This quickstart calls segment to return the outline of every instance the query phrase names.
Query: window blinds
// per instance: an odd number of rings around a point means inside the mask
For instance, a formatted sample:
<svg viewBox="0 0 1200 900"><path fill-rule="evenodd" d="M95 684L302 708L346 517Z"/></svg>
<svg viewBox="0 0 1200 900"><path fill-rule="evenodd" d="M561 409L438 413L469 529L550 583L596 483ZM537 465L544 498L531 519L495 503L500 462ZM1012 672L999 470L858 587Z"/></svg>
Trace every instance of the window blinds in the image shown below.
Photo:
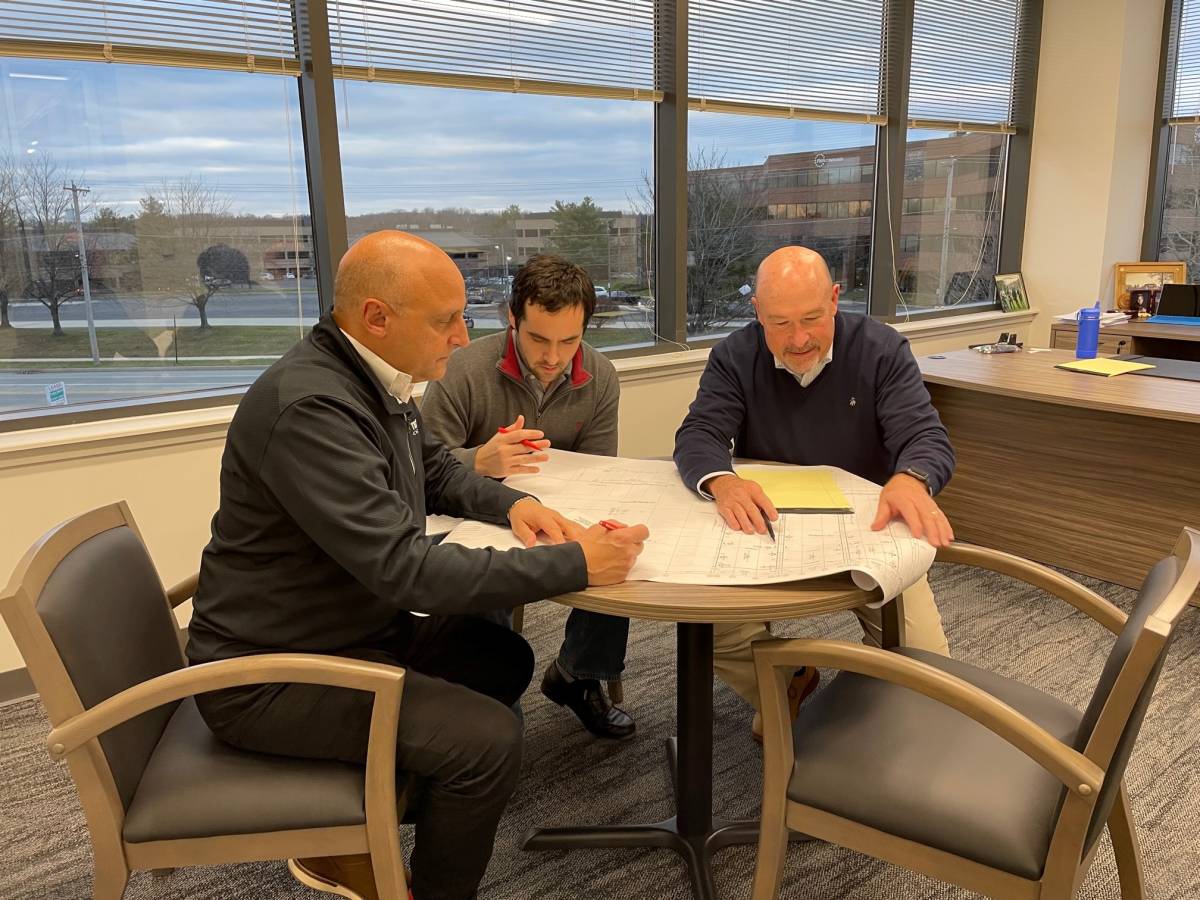
<svg viewBox="0 0 1200 900"><path fill-rule="evenodd" d="M353 79L520 92L646 100L662 99L655 87L655 12L653 0L386 0L331 0L328 11L331 50L335 75Z"/></svg>
<svg viewBox="0 0 1200 900"><path fill-rule="evenodd" d="M884 39L884 3L880 0L780 0L768 4L756 0L692 0L689 4L689 103L693 109L882 124L886 122L881 80Z"/></svg>
<svg viewBox="0 0 1200 900"><path fill-rule="evenodd" d="M1013 133L1013 91L1015 67L1018 63L1018 32L1019 0L915 0L908 109L911 127Z"/></svg>
<svg viewBox="0 0 1200 900"><path fill-rule="evenodd" d="M1177 7L1177 22L1173 24L1170 52L1170 59L1174 60L1174 77L1169 77L1166 116L1172 124L1200 124L1200 3L1195 0L1182 0Z"/></svg>
<svg viewBox="0 0 1200 900"><path fill-rule="evenodd" d="M268 72L299 75L291 0L3 0L0 4L0 56L45 57Z"/></svg>

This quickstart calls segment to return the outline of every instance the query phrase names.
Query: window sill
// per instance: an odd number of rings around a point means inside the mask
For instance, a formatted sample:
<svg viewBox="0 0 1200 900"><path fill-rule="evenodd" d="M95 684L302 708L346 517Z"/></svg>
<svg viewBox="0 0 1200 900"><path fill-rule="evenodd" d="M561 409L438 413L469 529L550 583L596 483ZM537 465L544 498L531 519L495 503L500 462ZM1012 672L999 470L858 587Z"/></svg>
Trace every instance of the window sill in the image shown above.
<svg viewBox="0 0 1200 900"><path fill-rule="evenodd" d="M196 409L189 409L0 433L0 471L26 465L166 447L223 440L236 408L233 404ZM706 363L711 348L704 348L612 360L622 384L632 384L661 378L700 374ZM899 331L912 339L946 336L972 332L994 325L1025 325L1038 315L1037 309L1012 313L989 310L965 315L891 324ZM419 386L414 396L422 395Z"/></svg>

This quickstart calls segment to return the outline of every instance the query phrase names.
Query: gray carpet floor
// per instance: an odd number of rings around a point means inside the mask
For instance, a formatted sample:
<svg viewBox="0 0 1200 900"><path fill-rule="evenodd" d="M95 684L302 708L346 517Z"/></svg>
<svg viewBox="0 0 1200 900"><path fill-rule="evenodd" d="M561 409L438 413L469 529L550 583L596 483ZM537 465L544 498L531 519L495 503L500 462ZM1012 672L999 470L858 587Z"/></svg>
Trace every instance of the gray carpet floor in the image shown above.
<svg viewBox="0 0 1200 900"><path fill-rule="evenodd" d="M595 851L529 855L518 846L532 826L657 820L671 814L662 743L674 730L674 633L670 625L635 621L631 633L626 704L639 723L637 739L618 745L590 740L569 715L533 690L525 699L527 744L523 780L509 809L481 895L486 900L525 898L690 898L682 865L667 851ZM955 656L1032 684L1082 708L1111 644L1111 636L1064 604L1005 577L957 567L936 566L931 576ZM1200 893L1200 611L1191 608L1185 615L1127 776L1154 900L1194 900ZM65 766L52 762L41 745L49 725L36 699L0 706L0 898L85 898L90 896L90 851L83 819ZM967 893L821 842L791 847L781 897L811 900L924 900L970 897ZM126 898L314 898L321 896L293 882L280 862L182 870L165 876L134 874ZM753 816L758 805L761 773L756 746L747 738L751 712L738 697L718 683L715 698L715 811L729 818ZM724 849L715 860L715 876L724 899L748 898L754 858L752 847ZM557 650L566 611L547 602L527 609L526 632L543 665ZM859 639L858 627L849 613L783 624L775 630L785 635ZM1120 897L1112 852L1106 838L1079 897L1087 900ZM1102 583L1086 583L1126 608L1133 592Z"/></svg>

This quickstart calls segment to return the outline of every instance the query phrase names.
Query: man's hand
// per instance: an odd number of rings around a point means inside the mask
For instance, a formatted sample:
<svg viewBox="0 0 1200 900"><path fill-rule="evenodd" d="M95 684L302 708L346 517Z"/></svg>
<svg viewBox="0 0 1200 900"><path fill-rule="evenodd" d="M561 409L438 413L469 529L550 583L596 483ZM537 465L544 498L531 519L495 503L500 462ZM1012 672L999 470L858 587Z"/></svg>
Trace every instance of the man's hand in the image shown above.
<svg viewBox="0 0 1200 900"><path fill-rule="evenodd" d="M560 544L567 541L580 539L584 532L582 526L568 519L557 512L544 506L533 497L525 497L513 504L509 511L508 516L513 533L527 548L536 545L538 533L544 533L551 544Z"/></svg>
<svg viewBox="0 0 1200 900"><path fill-rule="evenodd" d="M542 439L545 433L535 429L524 429L524 415L518 415L515 421L505 429L507 433L498 432L477 449L474 460L474 468L477 474L495 478L502 478L515 474L538 473L539 469L534 463L548 462L549 456L543 452L534 451L522 444L522 440L531 441L543 451L551 446L551 441Z"/></svg>
<svg viewBox="0 0 1200 900"><path fill-rule="evenodd" d="M643 548L644 541L650 536L646 525L636 525L609 531L598 524L585 531L578 539L585 555L589 586L616 584L625 580Z"/></svg>
<svg viewBox="0 0 1200 900"><path fill-rule="evenodd" d="M879 531L896 518L902 518L916 539L924 537L934 547L948 546L954 539L952 528L923 483L909 475L900 473L893 476L881 490L876 517L872 524L872 530Z"/></svg>
<svg viewBox="0 0 1200 900"><path fill-rule="evenodd" d="M732 474L714 477L701 486L714 497L719 513L731 529L747 533L766 534L766 519L778 520L778 512L759 484Z"/></svg>

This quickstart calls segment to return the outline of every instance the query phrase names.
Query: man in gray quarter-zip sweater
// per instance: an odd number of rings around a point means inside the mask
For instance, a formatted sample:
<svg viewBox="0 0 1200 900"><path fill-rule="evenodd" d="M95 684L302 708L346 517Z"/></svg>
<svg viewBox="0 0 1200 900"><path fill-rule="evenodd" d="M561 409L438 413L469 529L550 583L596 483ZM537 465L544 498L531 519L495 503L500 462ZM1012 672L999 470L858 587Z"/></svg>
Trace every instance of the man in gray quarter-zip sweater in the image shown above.
<svg viewBox="0 0 1200 900"><path fill-rule="evenodd" d="M249 388L230 425L221 467L220 502L201 564L187 651L193 663L272 651L317 652L402 666L407 670L396 738L396 767L421 781L412 862L414 895L421 900L471 900L492 854L496 827L520 772L521 728L512 707L534 672L532 652L521 637L477 614L625 578L648 532L640 526L609 533L598 527L586 531L526 495L471 472L426 433L411 399L412 382L440 378L452 349L467 344L463 279L449 257L431 243L397 232L379 232L358 240L339 264L333 311ZM300 684L268 684L201 694L196 703L211 729L226 742L251 751L362 763L366 754L373 696L364 692ZM423 532L428 511L509 524L529 548L541 532L552 545L505 552L434 543ZM319 889L367 898L376 897L369 859L330 857L293 861L297 878Z"/></svg>
<svg viewBox="0 0 1200 900"><path fill-rule="evenodd" d="M521 443L524 439L543 449L549 446L576 452L616 456L619 383L613 363L582 340L595 304L595 290L585 270L556 255L539 255L530 259L514 276L507 332L481 338L452 355L445 378L428 387L420 405L429 429L457 458L480 474L498 478L535 471L547 456ZM574 609L567 618L564 640L556 660L548 665L541 688L550 699L573 710L587 729L600 737L621 739L633 736L635 721L604 694L603 682L617 680L624 668L629 619Z"/></svg>

